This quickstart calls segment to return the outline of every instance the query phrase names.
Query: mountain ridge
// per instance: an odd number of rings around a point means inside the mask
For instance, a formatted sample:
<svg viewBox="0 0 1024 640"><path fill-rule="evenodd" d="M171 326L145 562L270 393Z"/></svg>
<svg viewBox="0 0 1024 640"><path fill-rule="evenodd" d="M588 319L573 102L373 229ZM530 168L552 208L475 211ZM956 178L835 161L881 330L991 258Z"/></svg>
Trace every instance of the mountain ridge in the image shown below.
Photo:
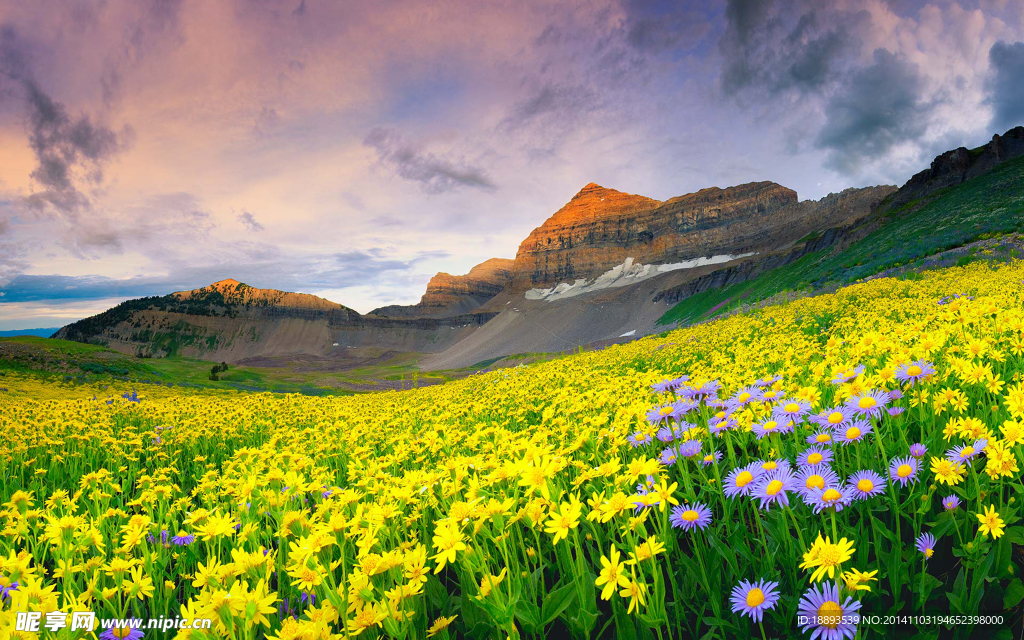
<svg viewBox="0 0 1024 640"><path fill-rule="evenodd" d="M55 337L106 344L127 353L150 355L186 354L218 361L296 353L328 357L338 349L385 345L389 348L431 354L424 367L460 367L497 356L527 351L562 350L583 344L623 339L657 330L656 323L674 303L715 291L784 271L788 274L812 259L826 277L844 268L843 249L872 233L873 238L899 231L899 222L962 183L975 179L1024 154L1024 130L1021 126L974 150L958 149L942 154L898 189L889 185L849 189L814 200L800 201L795 191L767 180L724 188L712 187L661 201L589 183L523 239L514 259L493 258L475 266L465 275L435 274L418 304L382 306L365 315L317 296L250 287L231 277L193 290L131 301L62 328ZM871 255L869 263L887 264L892 258ZM573 296L550 294L572 288Z"/></svg>

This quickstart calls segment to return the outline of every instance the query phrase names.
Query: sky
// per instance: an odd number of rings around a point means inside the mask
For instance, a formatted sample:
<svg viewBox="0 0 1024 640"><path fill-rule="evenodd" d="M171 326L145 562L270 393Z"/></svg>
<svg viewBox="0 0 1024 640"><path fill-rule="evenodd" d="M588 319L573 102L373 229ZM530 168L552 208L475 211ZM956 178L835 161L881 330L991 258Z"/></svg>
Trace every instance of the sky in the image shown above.
<svg viewBox="0 0 1024 640"><path fill-rule="evenodd" d="M0 330L60 326L131 298L195 288L229 277L257 287L314 293L363 312L388 304L414 304L435 272L461 274L490 257L512 258L524 238L589 182L662 200L708 187L772 180L813 199L850 187L903 183L945 149L978 145L1024 121L1024 0L703 0L699 1L573 0L82 0L0 0Z"/></svg>

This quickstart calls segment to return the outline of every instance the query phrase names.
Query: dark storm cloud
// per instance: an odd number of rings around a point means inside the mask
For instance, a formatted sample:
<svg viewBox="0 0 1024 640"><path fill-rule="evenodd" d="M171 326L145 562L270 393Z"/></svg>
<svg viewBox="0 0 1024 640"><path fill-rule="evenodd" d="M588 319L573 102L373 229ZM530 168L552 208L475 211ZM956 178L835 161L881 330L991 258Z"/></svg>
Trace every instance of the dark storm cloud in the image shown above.
<svg viewBox="0 0 1024 640"><path fill-rule="evenodd" d="M723 94L735 96L749 91L773 95L792 90L803 93L818 92L839 80L862 45L858 33L869 24L868 12L842 12L829 9L825 6L801 2L777 6L773 0L730 0L726 9L726 28L718 43L724 63L720 81Z"/></svg>
<svg viewBox="0 0 1024 640"><path fill-rule="evenodd" d="M376 150L379 160L382 164L391 168L402 178L422 183L427 191L437 193L454 190L463 187L491 190L496 187L481 169L465 165L418 149L403 139L393 129L375 128L363 139L363 144Z"/></svg>
<svg viewBox="0 0 1024 640"><path fill-rule="evenodd" d="M994 44L989 53L991 75L986 86L989 92L988 101L993 107L991 126L998 133L1019 125L1024 125L1024 42L1009 43L1001 41Z"/></svg>
<svg viewBox="0 0 1024 640"><path fill-rule="evenodd" d="M869 164L888 172L894 161L890 153L900 143L912 143L922 158L931 150L919 146L932 120L933 111L943 98L926 96L927 86L919 68L888 49L877 49L867 60L862 52L863 36L871 27L871 16L866 10L846 11L808 0L781 3L770 0L729 0L726 10L726 27L718 45L724 62L719 83L723 94L744 106L769 105L764 108L792 110L787 144L793 151L810 144L826 153L825 166L840 173L857 176ZM783 113L779 116L785 120L791 114Z"/></svg>
<svg viewBox="0 0 1024 640"><path fill-rule="evenodd" d="M927 129L927 114L932 106L922 100L924 82L916 66L884 49L874 51L874 63L854 73L842 89L828 100L825 107L826 121L815 141L816 146L828 152L828 164L837 170L848 173L857 173L863 158L882 158L893 146L901 142L918 139Z"/></svg>
<svg viewBox="0 0 1024 640"><path fill-rule="evenodd" d="M238 216L238 220L244 224L251 232L259 232L264 230L264 226L258 222L251 212L244 211Z"/></svg>
<svg viewBox="0 0 1024 640"><path fill-rule="evenodd" d="M73 217L88 206L90 200L79 190L78 183L82 181L96 186L103 180L102 168L105 163L129 144L132 136L130 126L118 132L84 114L75 117L69 114L64 104L51 97L36 80L32 71L32 46L8 24L0 27L0 78L7 82L0 85L0 99L18 98L23 102L28 126L29 145L35 156L37 165L30 175L40 189L27 197L26 204L39 211L50 207Z"/></svg>

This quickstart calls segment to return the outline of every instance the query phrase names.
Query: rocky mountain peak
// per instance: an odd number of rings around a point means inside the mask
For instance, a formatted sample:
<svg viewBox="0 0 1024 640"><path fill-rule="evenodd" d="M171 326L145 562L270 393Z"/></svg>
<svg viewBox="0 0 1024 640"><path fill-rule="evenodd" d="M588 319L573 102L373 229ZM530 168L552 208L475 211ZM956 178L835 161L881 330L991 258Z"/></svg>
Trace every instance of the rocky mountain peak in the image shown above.
<svg viewBox="0 0 1024 640"><path fill-rule="evenodd" d="M277 306L297 309L334 310L347 309L339 304L310 294L287 292L274 289L258 289L235 280L228 278L194 290L176 292L170 295L180 301L188 301L213 305L233 305L267 307Z"/></svg>
<svg viewBox="0 0 1024 640"><path fill-rule="evenodd" d="M713 187L663 201L621 192L590 183L524 240L517 253L512 276L512 288L519 290L596 278L630 258L637 264L672 264L697 259L773 251L811 231L851 216L866 215L872 202L858 202L852 208L844 205L824 216L799 204L796 192L773 182L756 182L725 188Z"/></svg>
<svg viewBox="0 0 1024 640"><path fill-rule="evenodd" d="M493 258L474 266L466 275L453 275L443 272L438 273L430 279L425 293L417 305L392 305L375 309L371 313L377 315L400 317L437 317L458 313L468 313L502 291L510 279L513 263L511 259Z"/></svg>

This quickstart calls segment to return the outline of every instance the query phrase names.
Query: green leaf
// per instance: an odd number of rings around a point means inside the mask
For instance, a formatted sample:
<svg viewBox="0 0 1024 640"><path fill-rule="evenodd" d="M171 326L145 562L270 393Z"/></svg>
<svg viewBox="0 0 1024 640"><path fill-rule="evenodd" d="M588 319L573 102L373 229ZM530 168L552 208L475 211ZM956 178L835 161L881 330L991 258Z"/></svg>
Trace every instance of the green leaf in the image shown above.
<svg viewBox="0 0 1024 640"><path fill-rule="evenodd" d="M615 600L613 606L616 631L616 637L622 640L637 640L636 631L634 621L626 612L625 607L620 604Z"/></svg>
<svg viewBox="0 0 1024 640"><path fill-rule="evenodd" d="M713 534L708 534L706 539L719 555L728 563L735 577L739 575L735 552L730 548L725 547L717 537ZM710 575L708 580L711 580Z"/></svg>
<svg viewBox="0 0 1024 640"><path fill-rule="evenodd" d="M1007 611L1017 606L1024 598L1024 585L1020 578L1015 578L1008 586L1004 594L1003 602L1004 608Z"/></svg>
<svg viewBox="0 0 1024 640"><path fill-rule="evenodd" d="M1024 527L1018 526L1006 528L1004 532L1004 537L1014 544L1024 545Z"/></svg>
<svg viewBox="0 0 1024 640"><path fill-rule="evenodd" d="M444 611L448 610L449 596L447 591L436 576L431 574L428 577L426 588L427 595L433 608Z"/></svg>
<svg viewBox="0 0 1024 640"><path fill-rule="evenodd" d="M546 626L552 622L576 600L576 585L570 581L570 583L555 589L548 593L542 604L541 615L542 626Z"/></svg>
<svg viewBox="0 0 1024 640"><path fill-rule="evenodd" d="M958 613L964 611L959 597L955 593L951 592L947 592L946 595L950 602L951 606L951 612L955 612Z"/></svg>
<svg viewBox="0 0 1024 640"><path fill-rule="evenodd" d="M519 603L515 609L514 615L525 631L531 634L537 633L540 627L539 610L535 605L531 607L524 607L523 603Z"/></svg>

